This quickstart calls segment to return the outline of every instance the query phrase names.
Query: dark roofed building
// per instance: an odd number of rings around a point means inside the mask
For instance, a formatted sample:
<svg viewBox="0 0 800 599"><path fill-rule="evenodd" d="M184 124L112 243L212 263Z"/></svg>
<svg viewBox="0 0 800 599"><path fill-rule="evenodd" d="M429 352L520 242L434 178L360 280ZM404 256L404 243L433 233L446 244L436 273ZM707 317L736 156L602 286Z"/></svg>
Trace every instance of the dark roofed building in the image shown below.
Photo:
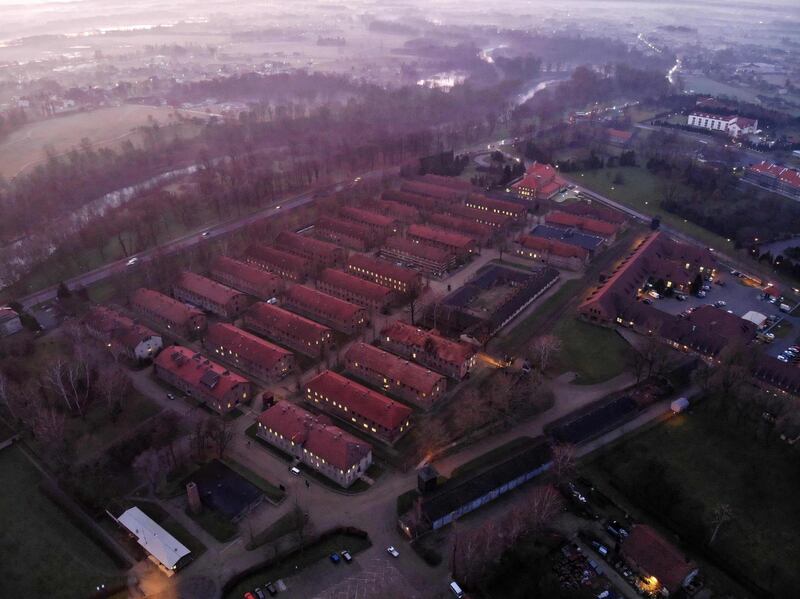
<svg viewBox="0 0 800 599"><path fill-rule="evenodd" d="M306 401L318 408L348 423L365 433L390 443L397 441L410 427L411 409L400 403L331 371L325 371L306 384Z"/></svg>
<svg viewBox="0 0 800 599"><path fill-rule="evenodd" d="M534 237L537 237L559 241L563 243L579 247L589 251L591 256L605 245L605 239L599 236L584 233L572 228L557 227L539 224L532 229L530 235Z"/></svg>
<svg viewBox="0 0 800 599"><path fill-rule="evenodd" d="M545 218L547 224L570 228L575 228L586 233L599 236L609 240L613 240L618 232L618 226L612 223L557 210L547 214Z"/></svg>

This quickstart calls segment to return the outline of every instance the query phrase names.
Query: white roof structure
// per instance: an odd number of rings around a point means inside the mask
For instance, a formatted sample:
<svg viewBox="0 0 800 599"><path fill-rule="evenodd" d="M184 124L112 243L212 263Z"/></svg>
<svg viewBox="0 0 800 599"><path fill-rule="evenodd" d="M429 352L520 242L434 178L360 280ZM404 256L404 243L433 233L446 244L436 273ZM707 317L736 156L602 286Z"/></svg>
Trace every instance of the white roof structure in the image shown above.
<svg viewBox="0 0 800 599"><path fill-rule="evenodd" d="M766 319L765 315L755 311L749 311L741 317L745 320L752 322L757 326L761 326Z"/></svg>
<svg viewBox="0 0 800 599"><path fill-rule="evenodd" d="M137 507L132 507L119 516L118 521L137 537L138 543L151 555L168 569L174 569L179 560L189 554L190 550L183 545Z"/></svg>

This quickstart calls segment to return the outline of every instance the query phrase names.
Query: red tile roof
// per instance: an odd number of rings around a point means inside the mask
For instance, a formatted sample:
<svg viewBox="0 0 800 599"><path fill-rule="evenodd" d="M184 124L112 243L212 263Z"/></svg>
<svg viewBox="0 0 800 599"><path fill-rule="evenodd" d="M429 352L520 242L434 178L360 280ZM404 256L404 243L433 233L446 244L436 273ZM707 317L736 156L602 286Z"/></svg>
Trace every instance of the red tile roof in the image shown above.
<svg viewBox="0 0 800 599"><path fill-rule="evenodd" d="M182 346L175 345L164 349L154 360L156 367L170 372L192 387L198 388L222 401L228 393L236 386L242 384L249 384L248 380L230 371L225 367L207 359L190 349Z"/></svg>
<svg viewBox="0 0 800 599"><path fill-rule="evenodd" d="M385 247L390 249L399 251L413 256L417 256L426 260L440 264L446 265L451 261L453 254L448 250L419 243L415 243L406 238L394 236L387 239L385 243Z"/></svg>
<svg viewBox="0 0 800 599"><path fill-rule="evenodd" d="M415 207L402 203L396 201L392 201L388 199L376 199L365 205L369 209L373 208L397 218L402 221L407 223L419 221L420 216L419 211Z"/></svg>
<svg viewBox="0 0 800 599"><path fill-rule="evenodd" d="M418 283L420 276L416 271L396 265L387 261L359 254L352 254L348 260L348 267L358 272L358 269L374 272L381 276L399 281L410 287Z"/></svg>
<svg viewBox="0 0 800 599"><path fill-rule="evenodd" d="M387 287L374 283L344 272L332 269L326 269L320 277L320 281L327 284L347 291L355 295L359 295L370 301L375 301L379 302L384 301L393 294L393 290Z"/></svg>
<svg viewBox="0 0 800 599"><path fill-rule="evenodd" d="M199 296L206 298L215 303L224 306L239 296L243 295L241 292L208 278L189 271L183 271L174 286L180 288Z"/></svg>
<svg viewBox="0 0 800 599"><path fill-rule="evenodd" d="M475 240L471 237L442 229L431 227L424 225L413 224L408 227L407 233L409 237L415 237L423 240L453 248L466 250L475 244Z"/></svg>
<svg viewBox="0 0 800 599"><path fill-rule="evenodd" d="M519 245L527 249L545 252L558 256L569 258L578 258L583 260L587 258L589 252L584 248L570 244L554 239L550 239L534 236L522 235L518 241Z"/></svg>
<svg viewBox="0 0 800 599"><path fill-rule="evenodd" d="M565 182L558 176L558 172L553 166L546 164L534 162L528 168L524 177L511 187L515 189L522 188L532 189L536 194L548 196L564 186Z"/></svg>
<svg viewBox="0 0 800 599"><path fill-rule="evenodd" d="M356 318L360 313L364 313L364 308L350 302L340 299L328 294L300 285L292 285L284 295L286 303L290 304L294 303L312 312L320 312L331 315L336 318L346 321Z"/></svg>
<svg viewBox="0 0 800 599"><path fill-rule="evenodd" d="M417 180L409 180L402 183L401 187L402 191L434 198L438 200L442 200L446 202L458 202L465 192L456 190L448 187L443 187L439 185L432 184Z"/></svg>
<svg viewBox="0 0 800 599"><path fill-rule="evenodd" d="M400 321L396 321L381 333L382 337L389 338L394 342L410 347L415 347L425 352L426 342L440 360L453 364L463 364L475 354L475 350L467 344L450 340L439 335L434 331L428 331Z"/></svg>
<svg viewBox="0 0 800 599"><path fill-rule="evenodd" d="M624 556L634 562L649 575L655 576L662 585L667 588L670 593L676 592L688 576L697 569L696 565L684 557L680 550L661 536L652 528L643 524L638 524L633 526L629 536L621 543L621 549Z"/></svg>
<svg viewBox="0 0 800 599"><path fill-rule="evenodd" d="M563 204L559 205L559 211L581 216L587 217L616 224L622 224L627 220L623 213L613 209L604 207L594 203L580 201L567 204Z"/></svg>
<svg viewBox="0 0 800 599"><path fill-rule="evenodd" d="M345 360L362 364L369 370L379 373L392 381L397 381L419 393L423 393L429 396L434 392L437 385L446 385L446 379L443 375L390 353L362 342L358 342L352 345L345 356Z"/></svg>
<svg viewBox="0 0 800 599"><path fill-rule="evenodd" d="M606 132L609 137L615 141L625 143L629 141L633 136L633 132L627 131L611 128L607 128Z"/></svg>
<svg viewBox="0 0 800 599"><path fill-rule="evenodd" d="M190 306L161 293L157 291L144 288L140 288L134 292L131 298L131 302L135 305L141 306L147 310L160 315L165 319L178 325L182 325L188 322L192 317L199 316L203 316L203 312L196 308Z"/></svg>
<svg viewBox="0 0 800 599"><path fill-rule="evenodd" d="M329 370L322 373L307 383L306 387L347 407L351 411L362 417L378 424L387 430L394 430L405 424L412 414L412 410L404 405Z"/></svg>
<svg viewBox="0 0 800 599"><path fill-rule="evenodd" d="M333 466L345 471L358 464L372 450L371 445L333 425L325 415L315 415L285 400L280 400L260 415L257 420L261 425L292 441Z"/></svg>
<svg viewBox="0 0 800 599"><path fill-rule="evenodd" d="M91 307L84 319L85 325L114 340L125 347L134 350L141 342L159 335L147 327L137 323L122 313L105 306L96 305Z"/></svg>
<svg viewBox="0 0 800 599"><path fill-rule="evenodd" d="M282 250L302 256L312 255L315 257L329 257L333 254L341 252L341 248L335 244L323 241L288 231L282 231L276 239L275 246Z"/></svg>
<svg viewBox="0 0 800 599"><path fill-rule="evenodd" d="M335 233L365 241L371 240L374 236L372 230L364 224L340 218L322 216L316 223L315 228L326 229Z"/></svg>
<svg viewBox="0 0 800 599"><path fill-rule="evenodd" d="M387 228L391 227L396 223L395 219L380 213L355 207L345 207L340 211L343 217L359 222L365 223L374 227L382 227Z"/></svg>
<svg viewBox="0 0 800 599"><path fill-rule="evenodd" d="M749 165L748 170L760 174L772 177L795 188L800 188L800 171L764 161L750 166Z"/></svg>
<svg viewBox="0 0 800 599"><path fill-rule="evenodd" d="M490 225L478 222L464 217L441 214L432 214L428 219L430 223L438 227L463 232L479 240L486 241L491 238L496 230Z"/></svg>
<svg viewBox="0 0 800 599"><path fill-rule="evenodd" d="M256 321L266 329L274 329L290 337L303 341L313 343L326 335L330 335L330 329L320 324L289 311L265 302L259 302L249 308L245 316Z"/></svg>
<svg viewBox="0 0 800 599"><path fill-rule="evenodd" d="M566 227L574 227L587 232L607 237L615 235L619 227L615 224L569 213L560 211L552 211L546 215L545 219L547 223Z"/></svg>
<svg viewBox="0 0 800 599"><path fill-rule="evenodd" d="M442 187L446 187L460 191L472 191L476 189L470 182L455 177L443 176L430 173L423 175L420 179L421 181L430 184Z"/></svg>
<svg viewBox="0 0 800 599"><path fill-rule="evenodd" d="M270 369L284 359L292 354L288 351L248 332L226 323L215 323L208 327L204 340L204 344L211 344L215 346L220 346L232 351L238 356L249 362L257 363L266 369Z"/></svg>
<svg viewBox="0 0 800 599"><path fill-rule="evenodd" d="M275 288L281 288L283 283L281 278L255 266L226 256L219 256L213 263L211 267L212 276L217 276L218 273L239 279L251 288L262 290L266 293Z"/></svg>
<svg viewBox="0 0 800 599"><path fill-rule="evenodd" d="M443 206L442 202L434 198L404 191L390 190L383 191L381 198L384 200L404 204L426 212L435 212L440 210Z"/></svg>
<svg viewBox="0 0 800 599"><path fill-rule="evenodd" d="M451 214L472 220L481 223L487 223L493 226L502 228L507 226L513 219L509 216L495 213L462 205L449 207L448 212Z"/></svg>
<svg viewBox="0 0 800 599"><path fill-rule="evenodd" d="M497 210L501 212L508 212L518 217L523 216L528 212L526 207L516 203L487 197L480 194L471 194L466 202L468 206L486 207L489 211Z"/></svg>
<svg viewBox="0 0 800 599"><path fill-rule="evenodd" d="M245 253L245 260L270 265L277 269L295 272L301 274L307 272L310 267L309 261L297 255L259 243L249 246Z"/></svg>

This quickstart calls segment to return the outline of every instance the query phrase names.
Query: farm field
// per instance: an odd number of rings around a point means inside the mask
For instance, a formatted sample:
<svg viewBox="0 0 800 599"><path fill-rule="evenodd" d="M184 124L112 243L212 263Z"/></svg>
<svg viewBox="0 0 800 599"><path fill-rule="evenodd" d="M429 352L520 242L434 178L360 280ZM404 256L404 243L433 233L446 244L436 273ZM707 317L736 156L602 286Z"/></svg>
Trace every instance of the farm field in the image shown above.
<svg viewBox="0 0 800 599"><path fill-rule="evenodd" d="M136 143L137 129L154 121L161 125L178 124L174 108L136 105L123 105L115 107L103 108L89 112L80 112L28 124L0 141L0 176L11 178L46 160L46 147L56 154L64 153L81 143L82 139L87 138L94 147L115 147L129 138ZM186 117L201 116L202 112L181 112ZM188 123L185 128L192 127Z"/></svg>
<svg viewBox="0 0 800 599"><path fill-rule="evenodd" d="M0 496L0 558L0 597L46 597L57 599L89 596L100 583L110 587L124 580L115 563L89 538L67 518L53 502L40 492L38 486L43 476L28 460L19 447L11 447L0 452L0 478L5 488Z"/></svg>

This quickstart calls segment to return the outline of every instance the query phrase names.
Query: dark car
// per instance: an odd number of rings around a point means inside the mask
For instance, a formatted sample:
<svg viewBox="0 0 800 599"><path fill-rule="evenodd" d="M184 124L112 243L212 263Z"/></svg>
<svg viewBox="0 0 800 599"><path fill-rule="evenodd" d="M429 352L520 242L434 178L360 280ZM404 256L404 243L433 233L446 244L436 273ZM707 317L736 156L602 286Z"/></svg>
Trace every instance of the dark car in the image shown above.
<svg viewBox="0 0 800 599"><path fill-rule="evenodd" d="M330 561L334 563L335 564L339 564L341 560L340 556L336 553L332 553L329 557Z"/></svg>
<svg viewBox="0 0 800 599"><path fill-rule="evenodd" d="M629 531L621 524L617 520L612 520L607 523L606 530L612 535L618 539L621 540L629 536Z"/></svg>
<svg viewBox="0 0 800 599"><path fill-rule="evenodd" d="M277 595L278 591L274 584L271 581L267 583L266 584L264 588L266 589L270 596L274 596Z"/></svg>
<svg viewBox="0 0 800 599"><path fill-rule="evenodd" d="M258 598L259 599L266 599L266 595L265 594L260 587L255 587L254 592Z"/></svg>

